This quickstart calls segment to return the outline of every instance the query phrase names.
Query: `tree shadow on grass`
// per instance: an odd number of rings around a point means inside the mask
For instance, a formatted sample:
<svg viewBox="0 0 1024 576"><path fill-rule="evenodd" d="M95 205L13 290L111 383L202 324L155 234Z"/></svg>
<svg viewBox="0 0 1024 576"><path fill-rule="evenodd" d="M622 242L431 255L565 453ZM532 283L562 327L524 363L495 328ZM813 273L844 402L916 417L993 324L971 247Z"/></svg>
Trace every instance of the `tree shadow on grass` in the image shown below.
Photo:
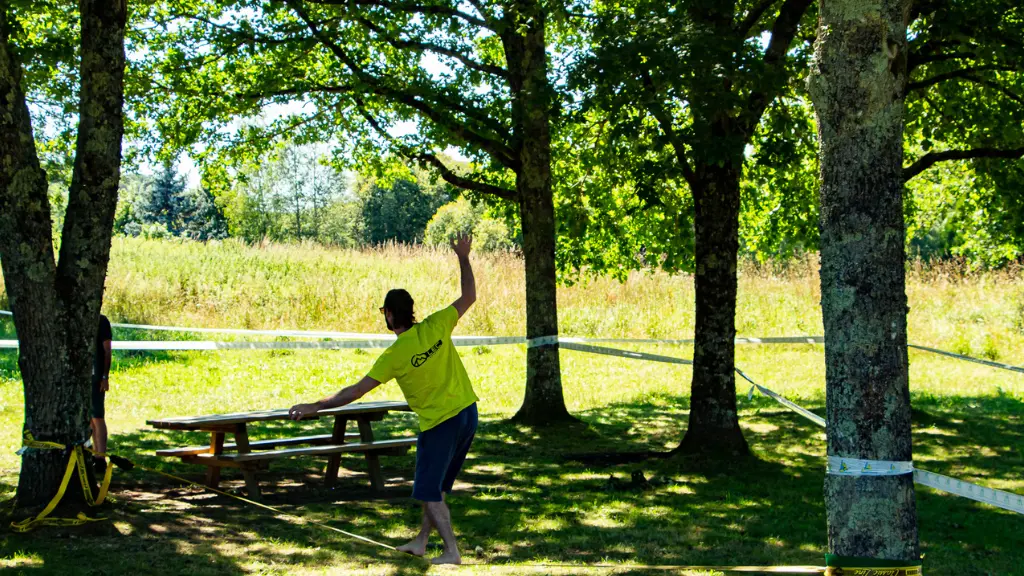
<svg viewBox="0 0 1024 576"><path fill-rule="evenodd" d="M820 564L826 546L823 495L823 430L788 411L758 403L744 403L742 421L754 457L715 463L680 456L625 464L580 463L564 457L584 451L663 451L681 439L687 406L685 398L664 397L648 403L622 403L580 413L581 423L553 429L532 429L484 417L473 450L450 502L467 561L498 563L575 563L622 562L652 564ZM39 537L6 536L5 548L40 556L43 568L80 565L100 566L117 549L113 573L143 570L147 573L235 574L250 571L280 572L336 564L349 571L369 566L380 572L384 561L394 573L417 574L427 571L421 561L396 556L308 523L297 527L255 507L141 471L128 475L117 472L115 517L114 532L81 542L42 532ZM394 545L413 535L420 509L409 497L415 455L382 457L388 491L372 494L360 455L346 455L336 489L323 488L323 458L298 458L274 463L261 477L267 502L288 512ZM1011 574L1024 563L1018 516L919 488L921 535L931 574ZM993 466L986 456L966 449L980 438L1000 436L1013 428L1008 417L1019 413L1018 405L1003 399L963 399L991 412L970 418L960 437L941 446L921 430L959 428L957 409L915 398L916 437L919 453L970 466ZM156 449L209 442L206 435L142 430L114 437L110 445L139 461L199 482L203 469L151 456ZM252 439L329 432L329 420L306 423L270 422L251 427ZM409 435L416 429L413 415L398 413L373 426L379 438ZM237 472L224 472L226 489L241 492L242 482ZM650 482L637 484L629 480L638 471ZM993 477L1011 476L997 462Z"/></svg>

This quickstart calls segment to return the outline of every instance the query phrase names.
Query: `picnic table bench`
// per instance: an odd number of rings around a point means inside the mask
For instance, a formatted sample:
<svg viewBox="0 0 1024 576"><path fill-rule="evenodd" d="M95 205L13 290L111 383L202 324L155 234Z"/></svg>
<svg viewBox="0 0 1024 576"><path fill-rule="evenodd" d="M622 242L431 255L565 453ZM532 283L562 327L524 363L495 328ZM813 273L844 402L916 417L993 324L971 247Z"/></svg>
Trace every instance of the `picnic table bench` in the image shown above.
<svg viewBox="0 0 1024 576"><path fill-rule="evenodd" d="M260 498L260 489L255 473L260 469L267 469L271 460L296 456L328 456L325 479L329 486L337 480L342 452L361 452L365 454L373 490L381 490L385 486L378 459L382 455L403 454L417 442L415 437L376 440L370 423L382 420L389 412L411 410L406 402L395 401L356 402L346 406L319 411L316 416L307 418L302 421L334 416L332 434L325 434L249 441L248 424L279 420L290 420L288 409L150 420L146 424L162 430L198 431L211 433L209 445L157 450L157 456L179 457L183 462L207 466L206 485L215 488L219 485L221 469L227 467L241 469L250 498ZM358 433L346 433L349 421L356 421ZM226 434L234 435L234 443L225 443Z"/></svg>

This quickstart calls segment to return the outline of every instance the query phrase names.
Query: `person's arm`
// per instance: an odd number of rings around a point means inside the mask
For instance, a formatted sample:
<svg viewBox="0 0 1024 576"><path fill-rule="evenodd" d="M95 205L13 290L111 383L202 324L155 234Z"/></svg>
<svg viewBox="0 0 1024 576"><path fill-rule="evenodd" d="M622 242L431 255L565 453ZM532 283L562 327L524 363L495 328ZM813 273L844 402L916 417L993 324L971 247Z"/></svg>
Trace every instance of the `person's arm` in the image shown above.
<svg viewBox="0 0 1024 576"><path fill-rule="evenodd" d="M109 390L109 374L112 364L112 344L111 340L105 340L103 343L103 356L104 360L101 375L100 389L105 392Z"/></svg>
<svg viewBox="0 0 1024 576"><path fill-rule="evenodd" d="M294 420L299 420L308 416L315 415L318 411L351 404L381 384L373 378L366 376L357 383L342 389L337 393L310 404L297 404L290 409L289 416Z"/></svg>
<svg viewBox="0 0 1024 576"><path fill-rule="evenodd" d="M456 309L458 313L460 319L465 313L476 301L476 288L474 274L469 260L469 256L471 249L472 237L467 235L460 235L451 241L451 245L452 249L458 257L461 276L461 296L452 304Z"/></svg>

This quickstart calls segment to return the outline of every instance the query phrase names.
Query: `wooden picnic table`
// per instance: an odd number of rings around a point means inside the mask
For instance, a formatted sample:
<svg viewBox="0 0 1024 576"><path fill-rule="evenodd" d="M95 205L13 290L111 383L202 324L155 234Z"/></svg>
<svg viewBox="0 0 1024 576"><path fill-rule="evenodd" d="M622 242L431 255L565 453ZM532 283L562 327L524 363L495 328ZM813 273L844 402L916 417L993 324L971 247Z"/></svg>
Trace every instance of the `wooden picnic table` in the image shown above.
<svg viewBox="0 0 1024 576"><path fill-rule="evenodd" d="M416 437L375 440L371 423L382 420L390 411L410 411L408 404L402 401L356 402L346 406L319 411L316 416L304 419L300 422L331 416L335 417L332 434L250 441L248 424L279 420L290 421L289 409L284 409L151 420L146 422L155 429L210 432L210 445L158 450L156 455L180 457L183 462L207 466L206 485L215 488L219 485L221 467L238 468L242 471L248 493L253 499L261 496L256 474L257 470L267 468L270 461L280 458L311 455L328 457L325 480L329 486L336 481L340 465L341 454L347 452L364 452L373 490L383 490L384 484L378 456L403 453L416 443ZM349 421L357 422L358 434L346 434ZM234 444L225 444L226 434L233 434Z"/></svg>

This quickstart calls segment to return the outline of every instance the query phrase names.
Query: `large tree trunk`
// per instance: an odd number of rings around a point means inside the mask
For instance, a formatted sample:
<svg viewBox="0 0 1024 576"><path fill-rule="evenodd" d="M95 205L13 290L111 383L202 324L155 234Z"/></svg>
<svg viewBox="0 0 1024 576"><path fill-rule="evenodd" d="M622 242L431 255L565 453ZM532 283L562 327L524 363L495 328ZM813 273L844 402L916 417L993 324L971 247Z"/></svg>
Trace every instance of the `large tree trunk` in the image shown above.
<svg viewBox="0 0 1024 576"><path fill-rule="evenodd" d="M84 441L89 435L89 401L93 356L118 188L123 115L124 32L127 8L123 0L81 0L82 42L80 117L75 163L58 264L54 262L46 177L38 161L21 80L20 64L13 58L9 42L8 3L0 0L0 157L10 159L0 167L0 258L20 344L19 361L25 392L25 429L37 438L70 445ZM20 507L31 508L44 504L54 495L67 463L61 451L31 450L24 454L16 497ZM73 482L69 499L82 498Z"/></svg>
<svg viewBox="0 0 1024 576"><path fill-rule="evenodd" d="M738 225L740 205L740 182L741 166L726 162L723 166L698 165L694 175L696 272L695 276L696 310L694 360L688 429L678 450L685 453L703 453L715 455L747 454L748 448L739 425L735 381L735 320L737 285Z"/></svg>
<svg viewBox="0 0 1024 576"><path fill-rule="evenodd" d="M537 166L533 174L546 182L546 189L520 185L520 211L522 223L526 286L527 338L558 335L556 292L555 243L555 221L548 166ZM560 375L559 349L557 344L527 348L527 375L524 402L515 417L517 421L533 425L543 425L572 419L565 405Z"/></svg>
<svg viewBox="0 0 1024 576"><path fill-rule="evenodd" d="M906 67L908 0L822 0L815 62L809 84L817 115L821 152L821 286L826 358L828 456L889 461L911 461L912 455L907 350L902 168L903 100L902 89ZM837 555L913 562L920 560L914 487L911 473L891 476L846 476L829 474L825 481L829 551Z"/></svg>
<svg viewBox="0 0 1024 576"><path fill-rule="evenodd" d="M520 166L517 172L517 192L519 197L526 282L527 338L558 335L555 247L556 231L552 191L550 126L551 90L548 80L544 8L533 0L523 0L516 3L507 16L511 25L521 21L526 25L525 34L520 35L514 26L503 36L510 73L510 85L513 96L513 125ZM527 375L524 402L514 419L530 425L544 425L573 419L565 406L560 375L559 350L557 344L527 348Z"/></svg>

